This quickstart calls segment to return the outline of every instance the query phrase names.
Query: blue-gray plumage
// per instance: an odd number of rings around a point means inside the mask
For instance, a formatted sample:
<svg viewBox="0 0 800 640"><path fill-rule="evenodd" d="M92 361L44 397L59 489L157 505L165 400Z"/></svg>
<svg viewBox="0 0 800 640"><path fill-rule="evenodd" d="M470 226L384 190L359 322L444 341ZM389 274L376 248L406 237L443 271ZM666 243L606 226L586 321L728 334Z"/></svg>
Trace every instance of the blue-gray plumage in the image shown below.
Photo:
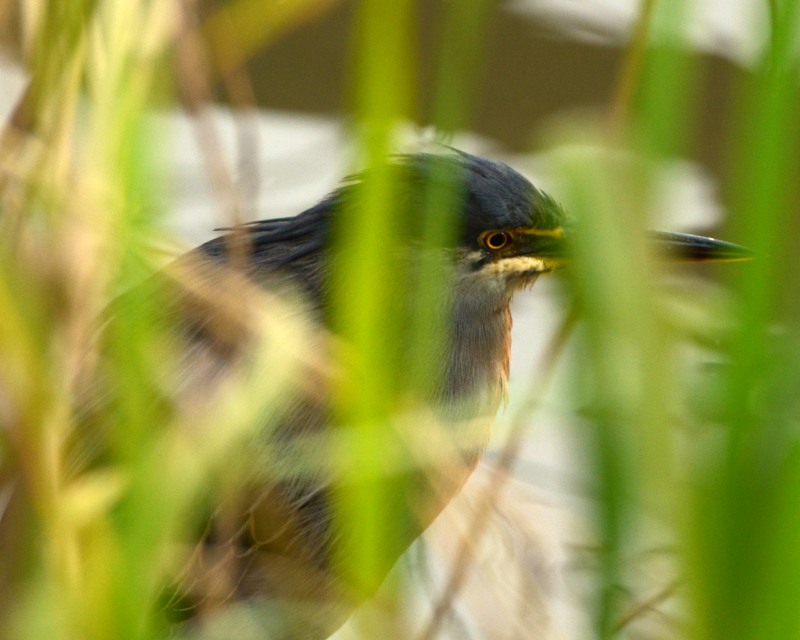
<svg viewBox="0 0 800 640"><path fill-rule="evenodd" d="M430 355L437 375L425 398L444 423L444 433L452 442L455 455L443 455L443 465L410 472L398 495L407 517L394 525L394 538L388 539L385 571L430 523L464 483L488 441L492 416L502 401L508 380L511 333L510 301L517 290L563 264L568 255L565 211L553 200L504 163L455 151L446 155L421 154L398 156L393 163L401 203L409 213L425 211L425 192L431 180L454 195L459 229L452 246L436 249L438 257L453 267L437 305L448 326L444 343ZM237 527L213 520L178 590L200 629L227 607L269 612L262 618L265 637L300 639L324 638L343 622L356 605L373 591L348 584L341 565L358 536L345 525L333 531L331 477L320 475L250 487L222 512L233 515ZM295 217L254 222L199 247L183 261L203 263L213 271L238 262L252 281L270 292L298 289L305 296L312 321L325 328L332 291L330 241L344 206L355 206L354 190L371 175L370 171L355 177L313 207ZM331 432L330 409L325 389L314 397L299 397L265 447L278 447L285 456L301 455L310 435ZM185 340L193 345L191 353L207 350L220 360L233 357L236 345L222 347L202 308L188 302L183 318ZM712 260L720 246L676 233L657 237L683 259ZM220 590L217 578L223 567L235 576L228 589ZM419 250L411 228L406 253L413 262Z"/></svg>

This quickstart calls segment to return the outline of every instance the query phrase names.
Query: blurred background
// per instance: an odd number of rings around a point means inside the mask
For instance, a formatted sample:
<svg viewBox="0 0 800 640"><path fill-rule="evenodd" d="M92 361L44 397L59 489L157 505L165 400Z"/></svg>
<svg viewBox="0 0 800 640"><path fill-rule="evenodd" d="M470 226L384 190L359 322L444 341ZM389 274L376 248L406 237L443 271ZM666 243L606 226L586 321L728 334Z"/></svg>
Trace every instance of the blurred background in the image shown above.
<svg viewBox="0 0 800 640"><path fill-rule="evenodd" d="M117 533L112 506L137 483L113 477L85 477L66 516L52 503L71 486L61 465L26 462L24 453L52 460L74 425L68 388L32 391L41 370L69 374L97 315L112 296L231 223L295 214L312 205L354 170L385 153L440 149L442 143L509 163L554 197L588 229L573 275L545 279L515 298L510 402L499 416L490 451L462 494L396 568L414 586L402 592L411 628L422 637L445 602L435 638L713 638L794 637L800 630L795 604L800 594L800 464L797 457L798 269L798 5L795 0L418 0L387 5L366 0L94 1L0 3L3 48L0 69L4 235L2 306L10 316L1 324L5 391L0 394L5 422L3 507L14 490L43 474L38 521L21 518L15 535L5 534L3 554L34 529L45 552L28 545L0 594L9 613L8 637L106 637L123 637L114 621L81 626L118 596L113 578L86 568L103 557L136 574L131 556L152 532ZM753 247L754 263L661 268L628 253L625 240L644 228L697 232ZM82 580L103 595L75 605L85 616L61 628L66 612L52 603ZM484 490L500 484L479 536L469 528ZM101 552L84 551L83 530L97 525L104 545ZM357 618L337 633L337 638L366 637ZM469 569L453 588L461 549L470 549ZM153 628L128 624L126 637L156 637ZM196 490L194 472L175 471L185 482L187 496ZM121 454L119 468L139 464Z"/></svg>

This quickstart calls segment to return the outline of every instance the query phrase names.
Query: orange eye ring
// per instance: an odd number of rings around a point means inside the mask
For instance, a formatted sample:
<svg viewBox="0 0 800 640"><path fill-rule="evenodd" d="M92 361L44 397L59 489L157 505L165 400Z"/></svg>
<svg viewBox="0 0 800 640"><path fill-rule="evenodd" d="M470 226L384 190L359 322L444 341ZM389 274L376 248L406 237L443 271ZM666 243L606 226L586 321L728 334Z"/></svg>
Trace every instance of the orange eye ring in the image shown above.
<svg viewBox="0 0 800 640"><path fill-rule="evenodd" d="M488 249L492 251L497 251L503 248L509 243L510 239L508 233L497 231L492 231L484 233L481 239L483 245Z"/></svg>

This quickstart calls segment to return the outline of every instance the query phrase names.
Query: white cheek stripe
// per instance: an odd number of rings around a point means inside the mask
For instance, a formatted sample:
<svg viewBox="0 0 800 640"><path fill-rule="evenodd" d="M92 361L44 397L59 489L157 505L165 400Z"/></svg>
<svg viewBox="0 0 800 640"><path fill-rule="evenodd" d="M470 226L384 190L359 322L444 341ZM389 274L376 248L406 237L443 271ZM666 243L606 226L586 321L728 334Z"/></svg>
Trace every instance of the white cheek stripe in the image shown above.
<svg viewBox="0 0 800 640"><path fill-rule="evenodd" d="M551 271L557 267L557 261L548 260L540 257L522 256L507 258L502 258L485 266L483 270L487 272L499 274L508 273L533 272L544 272Z"/></svg>

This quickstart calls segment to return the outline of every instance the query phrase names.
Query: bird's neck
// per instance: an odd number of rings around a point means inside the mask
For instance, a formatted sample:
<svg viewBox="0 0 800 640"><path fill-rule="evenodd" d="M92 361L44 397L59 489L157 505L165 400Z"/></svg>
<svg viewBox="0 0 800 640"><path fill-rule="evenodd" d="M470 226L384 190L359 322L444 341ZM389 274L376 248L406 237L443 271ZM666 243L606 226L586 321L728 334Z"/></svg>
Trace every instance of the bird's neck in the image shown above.
<svg viewBox="0 0 800 640"><path fill-rule="evenodd" d="M508 296L480 299L462 297L455 304L448 366L446 396L447 400L456 403L466 403L474 415L492 416L506 396L509 376L512 320Z"/></svg>

